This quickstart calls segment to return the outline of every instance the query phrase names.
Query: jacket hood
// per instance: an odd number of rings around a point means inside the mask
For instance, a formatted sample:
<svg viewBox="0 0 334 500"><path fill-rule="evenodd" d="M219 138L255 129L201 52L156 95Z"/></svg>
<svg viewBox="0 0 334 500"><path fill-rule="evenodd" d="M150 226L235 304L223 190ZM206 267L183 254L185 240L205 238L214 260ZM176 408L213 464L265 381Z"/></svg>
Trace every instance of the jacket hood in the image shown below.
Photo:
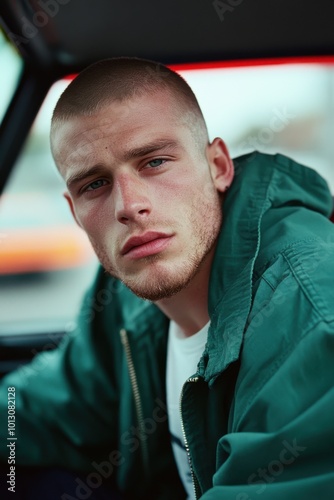
<svg viewBox="0 0 334 500"><path fill-rule="evenodd" d="M223 205L223 221L222 230L218 241L210 277L209 310L211 321L207 346L199 366L199 371L210 384L229 364L238 359L247 318L251 307L252 293L252 280L255 262L258 256L263 253L263 249L270 248L270 256L284 248L287 243L291 244L295 233L300 240L300 225L298 231L294 231L292 214L307 210L307 214L316 213L328 218L332 212L333 202L326 181L315 171L279 154L274 156L255 152L235 159L235 178L225 197ZM305 238L313 234L314 225L307 223L303 231ZM218 309L224 313L219 315L214 312Z"/></svg>

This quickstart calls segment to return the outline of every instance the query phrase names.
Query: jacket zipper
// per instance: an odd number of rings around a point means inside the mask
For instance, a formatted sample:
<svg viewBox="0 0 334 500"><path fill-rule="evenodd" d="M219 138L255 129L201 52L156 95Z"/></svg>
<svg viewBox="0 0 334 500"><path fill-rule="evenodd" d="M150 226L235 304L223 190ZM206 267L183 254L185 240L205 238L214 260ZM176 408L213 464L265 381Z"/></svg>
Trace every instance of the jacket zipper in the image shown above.
<svg viewBox="0 0 334 500"><path fill-rule="evenodd" d="M184 442L189 463L192 480L194 490L195 498L196 500L199 498L200 494L200 487L198 481L198 480L193 469L192 460L190 454L190 452L186 434L185 431L182 412L182 405L184 389L185 386L188 382L193 383L197 382L199 379L198 375L194 377L191 377L183 384L181 393L180 402L180 407L181 425Z"/></svg>
<svg viewBox="0 0 334 500"><path fill-rule="evenodd" d="M142 405L137 379L130 346L128 337L126 329L121 329L120 332L121 341L124 347L129 373L135 404L137 418L138 422L139 432L144 469L148 478L149 476L149 470L148 449L147 444L145 438L144 427L143 422L144 424Z"/></svg>

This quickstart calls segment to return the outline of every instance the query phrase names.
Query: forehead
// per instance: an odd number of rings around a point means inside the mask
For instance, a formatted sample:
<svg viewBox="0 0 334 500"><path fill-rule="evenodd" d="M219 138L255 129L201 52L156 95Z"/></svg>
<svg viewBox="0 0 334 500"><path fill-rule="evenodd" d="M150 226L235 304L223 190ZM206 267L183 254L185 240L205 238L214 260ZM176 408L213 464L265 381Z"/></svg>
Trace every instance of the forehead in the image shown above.
<svg viewBox="0 0 334 500"><path fill-rule="evenodd" d="M108 103L92 116L77 116L58 124L53 133L52 142L54 156L60 170L78 161L90 161L95 157L104 153L112 154L116 157L127 148L139 146L148 141L161 138L163 136L177 137L181 140L186 131L185 121L180 112L180 107L165 91L151 95L146 95L125 100Z"/></svg>

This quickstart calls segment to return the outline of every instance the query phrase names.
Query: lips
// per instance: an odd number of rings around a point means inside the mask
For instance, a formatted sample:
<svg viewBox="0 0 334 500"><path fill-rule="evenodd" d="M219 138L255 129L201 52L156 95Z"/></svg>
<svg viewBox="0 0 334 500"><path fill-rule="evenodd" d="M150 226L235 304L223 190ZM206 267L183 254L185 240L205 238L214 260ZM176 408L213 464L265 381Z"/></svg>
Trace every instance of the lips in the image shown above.
<svg viewBox="0 0 334 500"><path fill-rule="evenodd" d="M122 256L131 255L137 257L142 257L150 255L157 253L165 248L169 242L172 236L165 233L157 232L150 231L142 235L132 237L126 242L121 251Z"/></svg>

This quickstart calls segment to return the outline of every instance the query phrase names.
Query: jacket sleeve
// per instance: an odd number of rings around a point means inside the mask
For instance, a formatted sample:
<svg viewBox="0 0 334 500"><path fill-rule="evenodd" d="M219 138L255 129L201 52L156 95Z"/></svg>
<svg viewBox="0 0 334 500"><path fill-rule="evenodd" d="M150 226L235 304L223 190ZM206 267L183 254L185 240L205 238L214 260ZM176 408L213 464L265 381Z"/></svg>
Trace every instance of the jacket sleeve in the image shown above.
<svg viewBox="0 0 334 500"><path fill-rule="evenodd" d="M7 446L9 434L7 412L8 391L15 394L15 420L11 419L11 430L15 421L16 465L61 466L84 471L90 469L90 455L96 458L105 457L116 441L118 403L116 393L115 368L110 361L110 333L106 328L103 315L107 299L112 310L113 290L101 271L93 289L86 295L76 328L68 335L54 351L43 352L36 356L32 362L7 375L1 382L0 389L1 439L0 460L7 462L8 454ZM113 331L113 318L110 318L109 326ZM117 350L117 342L112 348Z"/></svg>
<svg viewBox="0 0 334 500"><path fill-rule="evenodd" d="M333 267L330 259L323 268L319 265L313 272L303 273L301 261L294 277L288 272L285 280L281 280L271 297L262 289L268 287L264 281L259 290L262 307L252 318L245 336L241 367L235 394L235 403L231 412L233 422L228 433L219 440L217 451L217 470L213 478L213 487L202 496L203 500L247 500L259 498L263 500L331 500L334 493L334 316L332 287L327 288L328 280L325 273Z"/></svg>
<svg viewBox="0 0 334 500"><path fill-rule="evenodd" d="M214 487L201 497L205 500L223 499L247 500L258 498L265 500L313 500L317 498L324 500L333 498L334 486L334 336L324 333L321 337L313 335L306 339L265 385L245 412L236 429L223 437L218 444L217 460L221 465L212 479ZM290 406L296 406L296 415L290 419L291 410ZM334 323L326 327L334 331ZM256 431L257 426L262 432Z"/></svg>

